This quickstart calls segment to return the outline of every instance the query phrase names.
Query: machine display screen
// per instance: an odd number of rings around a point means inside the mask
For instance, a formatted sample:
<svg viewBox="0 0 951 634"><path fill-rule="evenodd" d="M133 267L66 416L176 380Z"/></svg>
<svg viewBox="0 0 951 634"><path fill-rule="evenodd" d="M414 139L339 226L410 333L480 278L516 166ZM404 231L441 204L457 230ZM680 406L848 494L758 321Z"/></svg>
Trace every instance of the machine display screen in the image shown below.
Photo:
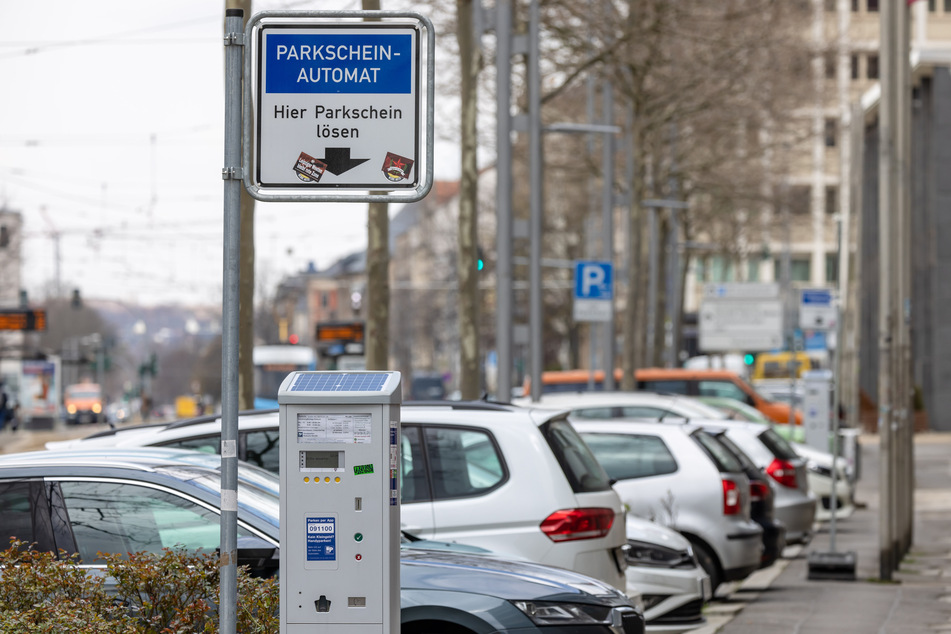
<svg viewBox="0 0 951 634"><path fill-rule="evenodd" d="M314 451L300 451L300 466L301 470L312 471L334 471L343 469L343 452L339 451Z"/></svg>

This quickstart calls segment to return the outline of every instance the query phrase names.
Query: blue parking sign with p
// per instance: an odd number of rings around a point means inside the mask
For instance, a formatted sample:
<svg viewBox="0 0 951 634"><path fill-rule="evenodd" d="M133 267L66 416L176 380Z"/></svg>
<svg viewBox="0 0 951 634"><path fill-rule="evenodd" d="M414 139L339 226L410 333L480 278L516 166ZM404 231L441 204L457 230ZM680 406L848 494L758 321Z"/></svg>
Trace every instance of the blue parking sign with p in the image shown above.
<svg viewBox="0 0 951 634"><path fill-rule="evenodd" d="M575 298L582 299L597 299L608 300L613 299L613 268L611 262L595 261L577 261L576 265L575 280Z"/></svg>

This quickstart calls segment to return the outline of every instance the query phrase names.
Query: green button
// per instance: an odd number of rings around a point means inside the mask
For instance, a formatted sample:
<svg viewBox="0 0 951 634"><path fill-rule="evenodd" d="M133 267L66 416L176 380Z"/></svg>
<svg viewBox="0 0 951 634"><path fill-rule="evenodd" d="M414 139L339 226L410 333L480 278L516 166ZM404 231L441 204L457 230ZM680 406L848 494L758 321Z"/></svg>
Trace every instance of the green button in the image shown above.
<svg viewBox="0 0 951 634"><path fill-rule="evenodd" d="M356 542L361 542L363 539L363 534L358 532L359 533L355 533L354 538Z"/></svg>

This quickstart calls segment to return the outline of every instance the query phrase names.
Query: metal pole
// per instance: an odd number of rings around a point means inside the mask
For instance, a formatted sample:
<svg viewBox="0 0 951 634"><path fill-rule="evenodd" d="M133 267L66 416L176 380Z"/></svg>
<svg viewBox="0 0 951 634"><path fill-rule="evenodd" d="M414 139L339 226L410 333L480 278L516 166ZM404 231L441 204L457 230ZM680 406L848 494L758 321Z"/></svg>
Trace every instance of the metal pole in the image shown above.
<svg viewBox="0 0 951 634"><path fill-rule="evenodd" d="M893 460L894 448L892 426L893 421L892 402L892 336L894 316L892 312L892 234L891 217L895 211L894 198L894 139L895 93L894 60L895 55L894 26L895 2L884 2L880 10L880 25L881 95L879 121L879 281L879 368L878 391L879 410L878 425L880 441L880 498L879 519L880 579L890 581L895 568L893 519L894 515Z"/></svg>
<svg viewBox="0 0 951 634"><path fill-rule="evenodd" d="M528 71L529 113L530 199L530 315L531 399L536 402L540 400L542 392L542 369L543 361L542 338L542 291L541 268L541 246L543 223L542 177L543 159L541 113L541 96L539 58L539 0L532 0L530 6L528 42L529 50Z"/></svg>
<svg viewBox="0 0 951 634"><path fill-rule="evenodd" d="M241 165L242 119L242 77L244 36L243 29L243 9L226 9L225 37L225 144L223 177L224 181L222 345L222 389L221 484L219 630L222 634L235 634L237 625L237 509L238 368L239 320L240 206L242 179Z"/></svg>
<svg viewBox="0 0 951 634"><path fill-rule="evenodd" d="M646 343L646 362L648 366L655 366L655 341L657 314L658 264L658 209L651 206L648 210L648 285Z"/></svg>
<svg viewBox="0 0 951 634"><path fill-rule="evenodd" d="M898 468L899 499L897 540L900 560L910 547L913 513L913 420L910 318L911 306L911 166L911 88L909 53L910 36L909 27L909 9L907 3L896 8L896 119L896 146L899 175L897 186L898 207L896 251L897 267L896 314L899 318L898 325L897 372L899 377L897 401L901 416Z"/></svg>
<svg viewBox="0 0 951 634"><path fill-rule="evenodd" d="M594 179L588 179L587 184L587 202L586 233L587 241L585 252L587 257L594 257L596 252L595 227L596 192ZM596 335L598 328L596 322L589 322L587 330L589 355L588 390L595 391L595 375L598 364L597 346L595 345ZM589 72L586 77L586 112L587 120L590 125L596 125L595 102L595 77ZM593 157L595 150L595 138L593 133L587 135L586 142L587 156Z"/></svg>
<svg viewBox="0 0 951 634"><path fill-rule="evenodd" d="M602 224L603 236L603 247L605 260L613 265L614 261L613 183L614 177L614 150L613 135L607 133L603 138L603 165L602 202L603 220ZM615 389L615 354L614 301L612 292L611 308L608 320L604 322L604 391L611 391ZM609 126L613 124L613 92L611 83L606 80L602 88L603 125Z"/></svg>
<svg viewBox="0 0 951 634"><path fill-rule="evenodd" d="M512 341L513 337L512 310L513 293L512 266L513 225L511 203L512 199L511 108L511 77L512 17L511 0L498 0L496 8L497 60L497 200L496 306L497 400L504 403L510 402L512 382Z"/></svg>
<svg viewBox="0 0 951 634"><path fill-rule="evenodd" d="M835 553L836 549L837 481L837 463L839 451L839 412L841 401L841 378L843 365L841 361L842 321L843 290L842 273L840 268L838 289L839 293L839 311L835 326L836 342L834 388L833 396L832 427L833 436L832 447L832 492L830 500L830 550ZM841 214L837 220L837 250L838 262L842 262L843 240L843 220Z"/></svg>

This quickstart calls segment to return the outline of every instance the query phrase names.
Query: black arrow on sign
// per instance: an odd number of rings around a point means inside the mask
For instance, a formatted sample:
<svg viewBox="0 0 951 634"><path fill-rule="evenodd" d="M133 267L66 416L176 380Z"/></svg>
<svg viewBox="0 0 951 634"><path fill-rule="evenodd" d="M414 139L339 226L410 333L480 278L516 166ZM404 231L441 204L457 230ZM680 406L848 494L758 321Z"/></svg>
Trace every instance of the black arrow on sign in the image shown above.
<svg viewBox="0 0 951 634"><path fill-rule="evenodd" d="M327 166L327 170L335 175L339 175L369 160L368 158L358 159L350 159L351 148L347 147L328 147L325 151L325 157L319 160L323 161Z"/></svg>

